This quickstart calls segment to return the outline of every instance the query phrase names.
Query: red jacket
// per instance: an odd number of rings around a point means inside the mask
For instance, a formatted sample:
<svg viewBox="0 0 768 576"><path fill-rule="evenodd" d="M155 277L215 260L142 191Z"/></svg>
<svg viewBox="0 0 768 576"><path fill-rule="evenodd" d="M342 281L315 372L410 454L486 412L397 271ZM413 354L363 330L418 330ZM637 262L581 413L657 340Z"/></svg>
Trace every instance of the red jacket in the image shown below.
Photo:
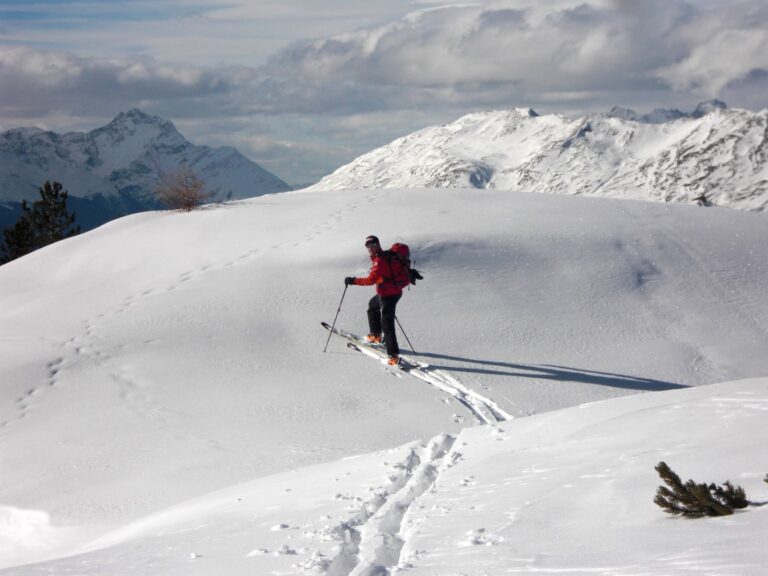
<svg viewBox="0 0 768 576"><path fill-rule="evenodd" d="M372 266L368 277L362 278L355 278L354 283L356 285L363 286L376 285L376 293L380 296L385 297L401 295L403 290L395 284L393 280L393 274L389 263L387 259L383 257L383 252L380 252L372 257Z"/></svg>

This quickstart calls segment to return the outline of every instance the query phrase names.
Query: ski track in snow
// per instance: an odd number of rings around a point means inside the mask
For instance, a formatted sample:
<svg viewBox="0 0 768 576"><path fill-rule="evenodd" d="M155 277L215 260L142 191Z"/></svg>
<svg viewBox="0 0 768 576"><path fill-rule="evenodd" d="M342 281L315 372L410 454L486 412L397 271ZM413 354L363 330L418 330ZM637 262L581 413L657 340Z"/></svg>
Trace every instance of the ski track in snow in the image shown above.
<svg viewBox="0 0 768 576"><path fill-rule="evenodd" d="M457 379L442 369L434 369L429 364L418 362L404 354L400 357L415 368L411 369L390 368L386 364L387 357L385 353L376 351L363 345L357 347L353 341L352 346L358 351L383 363L387 371L396 376L401 377L403 373L407 373L448 394L454 398L467 408L481 424L493 424L514 419L511 415L498 406L494 401L465 386ZM356 341L360 339L355 336Z"/></svg>
<svg viewBox="0 0 768 576"><path fill-rule="evenodd" d="M440 369L432 369L427 365L418 363L422 370L431 378L436 380L435 385L443 385L453 395L457 395L463 398L472 408L473 413L486 424L492 424L513 419L513 416L506 412L494 401L465 386L457 379L449 373Z"/></svg>
<svg viewBox="0 0 768 576"><path fill-rule="evenodd" d="M404 545L401 532L405 515L417 499L432 487L437 480L445 462L451 462L450 454L456 439L449 435L440 435L418 450L412 449L406 460L395 466L396 473L390 476L391 484L387 489L378 491L368 500L363 503L359 511L346 521L340 524L337 530L343 541L336 556L330 562L326 571L327 576L388 576L400 563L401 551Z"/></svg>

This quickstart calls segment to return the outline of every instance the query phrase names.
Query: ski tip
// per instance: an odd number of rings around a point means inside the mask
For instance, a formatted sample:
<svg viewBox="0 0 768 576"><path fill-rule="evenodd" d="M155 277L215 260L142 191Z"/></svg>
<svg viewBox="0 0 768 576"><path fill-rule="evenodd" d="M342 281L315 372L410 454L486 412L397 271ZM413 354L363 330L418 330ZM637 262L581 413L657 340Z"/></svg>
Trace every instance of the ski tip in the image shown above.
<svg viewBox="0 0 768 576"><path fill-rule="evenodd" d="M329 329L332 327L326 322L324 321L321 321L321 324L324 328Z"/></svg>

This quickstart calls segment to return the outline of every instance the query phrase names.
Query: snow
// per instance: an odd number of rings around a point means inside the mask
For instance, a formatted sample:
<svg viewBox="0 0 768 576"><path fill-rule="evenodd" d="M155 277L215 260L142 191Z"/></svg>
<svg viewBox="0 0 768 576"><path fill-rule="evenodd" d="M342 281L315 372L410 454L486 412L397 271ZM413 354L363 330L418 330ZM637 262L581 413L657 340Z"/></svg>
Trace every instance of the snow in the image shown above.
<svg viewBox="0 0 768 576"><path fill-rule="evenodd" d="M156 207L153 192L160 178L183 164L190 165L206 184L206 189L215 200L240 199L289 189L288 185L230 147L212 148L190 144L176 129L172 123L134 109L120 114L107 125L86 133L58 134L23 128L0 133L0 199L6 202L37 199L37 188L54 173L73 197L88 198L99 196L115 198L127 195L139 206ZM132 205L125 210L136 211L136 206Z"/></svg>
<svg viewBox="0 0 768 576"><path fill-rule="evenodd" d="M653 468L662 459L685 479L742 484L753 503L768 502L764 454L768 400L767 228L764 214L617 200L459 189L437 190L395 188L291 192L209 207L189 214L161 212L132 215L5 265L0 275L0 573L21 576L49 574L415 574L475 575L526 572L590 574L762 574L768 556L755 534L766 533L767 509L757 505L722 519L683 520L666 516L651 500L660 481ZM373 232L386 242L407 241L425 280L404 295L397 313L417 351L403 354L424 365L445 387L391 371L333 338L326 353L321 320L331 321L339 305L345 275L365 273L369 262L361 241ZM346 293L337 325L361 334L371 289L352 287ZM452 396L446 386L460 387L473 398L494 403L503 418L489 425Z"/></svg>
<svg viewBox="0 0 768 576"><path fill-rule="evenodd" d="M469 114L447 125L430 127L403 137L357 158L324 178L311 189L317 190L356 188L493 188L517 191L639 199L693 204L703 194L715 205L764 212L768 206L765 183L768 179L765 132L768 121L768 109L755 113L744 110L726 110L721 102L703 104L695 113L676 117L671 113L665 122L659 117L638 121L629 113L621 110L571 119L555 114L540 115L525 109L503 110Z"/></svg>
<svg viewBox="0 0 768 576"><path fill-rule="evenodd" d="M102 174L109 174L130 165L135 160L143 155L149 143L153 143L157 147L183 147L186 143L185 139L178 133L173 125L158 118L144 115L136 109L127 114L121 114L106 126L101 129L94 130L90 135L94 145L99 151L99 161L98 172ZM73 139L85 139L84 135L80 134L68 135Z"/></svg>

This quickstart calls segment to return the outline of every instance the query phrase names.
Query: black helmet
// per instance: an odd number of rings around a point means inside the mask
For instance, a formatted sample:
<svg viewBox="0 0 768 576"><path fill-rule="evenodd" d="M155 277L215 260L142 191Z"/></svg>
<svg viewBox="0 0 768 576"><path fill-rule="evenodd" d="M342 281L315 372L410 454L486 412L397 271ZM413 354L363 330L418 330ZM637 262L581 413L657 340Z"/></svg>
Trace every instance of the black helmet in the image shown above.
<svg viewBox="0 0 768 576"><path fill-rule="evenodd" d="M380 245L379 238L374 235L369 235L365 240L365 244L363 244L367 247L371 245Z"/></svg>

